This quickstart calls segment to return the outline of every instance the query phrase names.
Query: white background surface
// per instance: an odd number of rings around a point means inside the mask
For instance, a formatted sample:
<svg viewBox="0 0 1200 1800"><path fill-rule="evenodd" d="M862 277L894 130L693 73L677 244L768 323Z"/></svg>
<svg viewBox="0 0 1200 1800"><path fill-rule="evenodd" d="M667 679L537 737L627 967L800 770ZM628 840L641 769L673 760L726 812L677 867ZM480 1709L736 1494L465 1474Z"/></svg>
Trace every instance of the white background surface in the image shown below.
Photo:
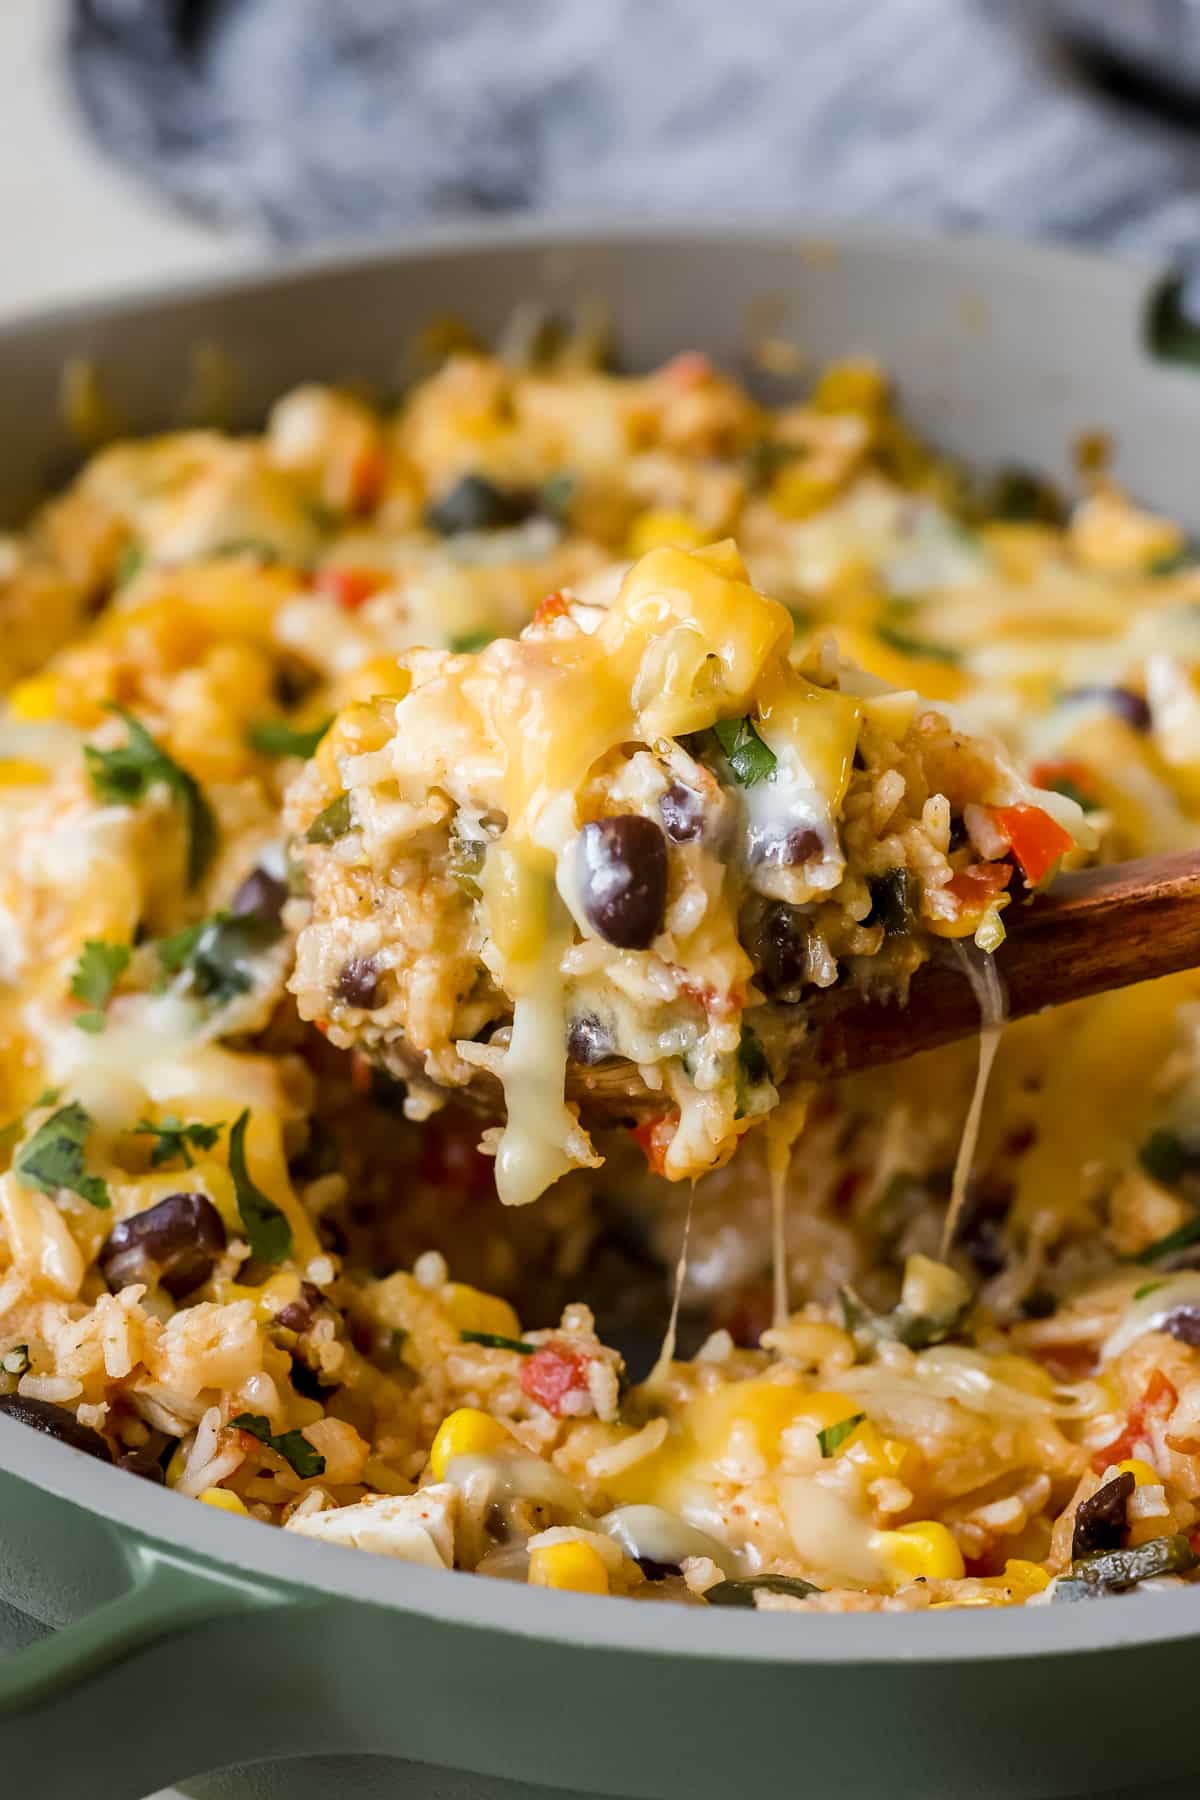
<svg viewBox="0 0 1200 1800"><path fill-rule="evenodd" d="M55 60L64 11L59 0L0 0L0 280L0 315L23 312L44 303L77 299L187 273L218 269L248 257L253 246L172 211L92 149L77 119Z"/></svg>

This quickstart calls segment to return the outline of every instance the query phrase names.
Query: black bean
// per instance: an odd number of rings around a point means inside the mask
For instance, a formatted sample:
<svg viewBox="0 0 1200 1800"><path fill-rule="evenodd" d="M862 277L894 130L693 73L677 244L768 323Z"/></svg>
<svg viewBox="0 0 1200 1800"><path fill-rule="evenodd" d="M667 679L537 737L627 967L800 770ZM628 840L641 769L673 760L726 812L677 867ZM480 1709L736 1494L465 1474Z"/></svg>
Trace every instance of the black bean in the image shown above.
<svg viewBox="0 0 1200 1800"><path fill-rule="evenodd" d="M702 795L682 782L674 781L658 802L664 830L671 841L677 843L690 842L701 836L704 825L705 808Z"/></svg>
<svg viewBox="0 0 1200 1800"><path fill-rule="evenodd" d="M952 814L949 835L948 850L951 854L967 846L970 840L964 819L959 814Z"/></svg>
<svg viewBox="0 0 1200 1800"><path fill-rule="evenodd" d="M316 1312L323 1302L321 1291L312 1283L303 1280L298 1298L285 1304L275 1316L275 1323L300 1334L311 1326Z"/></svg>
<svg viewBox="0 0 1200 1800"><path fill-rule="evenodd" d="M1077 1507L1072 1543L1072 1559L1120 1548L1127 1523L1127 1505L1136 1485L1133 1473L1125 1472L1108 1481Z"/></svg>
<svg viewBox="0 0 1200 1800"><path fill-rule="evenodd" d="M538 510L538 497L522 491L501 488L479 475L467 474L426 510L425 519L428 526L442 536L452 536L461 533L502 529L519 524Z"/></svg>
<svg viewBox="0 0 1200 1800"><path fill-rule="evenodd" d="M101 1460L111 1461L107 1444L99 1433L81 1424L71 1412L65 1408L45 1401L12 1394L0 1397L0 1415L11 1418Z"/></svg>
<svg viewBox="0 0 1200 1800"><path fill-rule="evenodd" d="M1145 698L1135 691L1123 687L1092 684L1072 689L1064 696L1067 701L1091 700L1103 702L1108 709L1139 733L1148 733L1152 721L1150 708Z"/></svg>
<svg viewBox="0 0 1200 1800"><path fill-rule="evenodd" d="M109 1288L114 1291L136 1282L157 1283L176 1298L187 1293L207 1280L226 1243L226 1232L219 1213L207 1197L198 1193L173 1193L148 1209L116 1223L97 1260Z"/></svg>
<svg viewBox="0 0 1200 1800"><path fill-rule="evenodd" d="M607 1024L594 1013L574 1017L569 1023L567 1045L568 1055L571 1061L581 1066L594 1066L613 1056L616 1048L612 1033Z"/></svg>
<svg viewBox="0 0 1200 1800"><path fill-rule="evenodd" d="M770 906L763 916L757 940L758 984L768 996L774 997L798 988L809 978L809 921L800 910L782 903Z"/></svg>
<svg viewBox="0 0 1200 1800"><path fill-rule="evenodd" d="M808 827L794 827L787 831L775 827L767 830L750 830L748 846L748 859L752 866L798 867L820 852L824 848L818 831Z"/></svg>
<svg viewBox="0 0 1200 1800"><path fill-rule="evenodd" d="M1200 1347L1200 1308L1193 1306L1185 1306L1175 1310L1164 1320L1160 1327L1163 1332L1192 1347Z"/></svg>
<svg viewBox="0 0 1200 1800"><path fill-rule="evenodd" d="M668 870L667 844L662 831L652 820L638 815L624 815L587 823L578 839L580 893L584 914L600 937L620 948L647 949L662 928L666 902Z"/></svg>
<svg viewBox="0 0 1200 1800"><path fill-rule="evenodd" d="M368 1012L382 1006L385 996L376 963L370 958L351 958L342 968L334 990L336 1000Z"/></svg>
<svg viewBox="0 0 1200 1800"><path fill-rule="evenodd" d="M287 883L259 866L240 884L230 903L230 912L235 916L250 916L278 923L284 905L288 897Z"/></svg>
<svg viewBox="0 0 1200 1800"><path fill-rule="evenodd" d="M149 1481L153 1484L162 1485L165 1481L165 1472L158 1455L150 1443L135 1450L125 1452L117 1460L117 1466L127 1472Z"/></svg>
<svg viewBox="0 0 1200 1800"><path fill-rule="evenodd" d="M657 1582L679 1574L681 1570L677 1564L659 1561L645 1556L636 1556L634 1559L648 1581Z"/></svg>

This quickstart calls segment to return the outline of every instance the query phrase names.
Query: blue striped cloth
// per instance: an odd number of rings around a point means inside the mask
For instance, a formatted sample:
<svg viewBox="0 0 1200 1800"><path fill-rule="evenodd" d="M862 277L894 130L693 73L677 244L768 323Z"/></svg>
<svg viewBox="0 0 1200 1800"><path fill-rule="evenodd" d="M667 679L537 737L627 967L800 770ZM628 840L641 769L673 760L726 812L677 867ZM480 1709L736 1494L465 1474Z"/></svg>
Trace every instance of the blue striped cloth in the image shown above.
<svg viewBox="0 0 1200 1800"><path fill-rule="evenodd" d="M597 0L74 0L66 45L70 74L86 120L107 148L185 205L289 243L400 229L416 220L519 208L548 214L597 210L664 215L864 215L904 222L966 223L1164 251L1200 243L1200 137L1108 98L1045 46L1020 0Z"/></svg>

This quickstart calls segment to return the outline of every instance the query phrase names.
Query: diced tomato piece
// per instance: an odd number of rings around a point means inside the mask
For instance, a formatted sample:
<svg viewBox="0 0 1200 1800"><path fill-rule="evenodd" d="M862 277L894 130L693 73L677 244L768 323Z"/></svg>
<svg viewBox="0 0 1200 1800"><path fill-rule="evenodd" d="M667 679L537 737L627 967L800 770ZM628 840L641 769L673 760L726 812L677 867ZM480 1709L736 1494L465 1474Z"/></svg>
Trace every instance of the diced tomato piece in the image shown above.
<svg viewBox="0 0 1200 1800"><path fill-rule="evenodd" d="M572 1392L586 1392L588 1387L587 1371L589 1359L571 1346L551 1341L523 1361L520 1377L522 1391L556 1417L561 1416L564 1403Z"/></svg>
<svg viewBox="0 0 1200 1800"><path fill-rule="evenodd" d="M384 585L384 578L374 571L334 566L328 566L318 571L314 578L314 585L318 592L333 600L340 608L348 612L355 612L376 592Z"/></svg>
<svg viewBox="0 0 1200 1800"><path fill-rule="evenodd" d="M686 390L702 385L711 377L713 370L711 359L703 351L693 350L680 353L666 363L660 371L675 387Z"/></svg>
<svg viewBox="0 0 1200 1800"><path fill-rule="evenodd" d="M665 1169L665 1159L679 1122L679 1113L673 1112L646 1122L634 1129L632 1134L643 1151L651 1171L657 1174L663 1174Z"/></svg>
<svg viewBox="0 0 1200 1800"><path fill-rule="evenodd" d="M1007 887L1012 873L1011 864L994 862L972 864L955 874L944 890L956 899L963 913L983 913L998 894Z"/></svg>
<svg viewBox="0 0 1200 1800"><path fill-rule="evenodd" d="M479 1121L462 1109L450 1107L434 1116L422 1129L418 1169L422 1179L452 1193L478 1195L490 1191L494 1183L494 1161L478 1150Z"/></svg>
<svg viewBox="0 0 1200 1800"><path fill-rule="evenodd" d="M373 511L382 497L387 475L387 460L382 446L376 445L365 451L356 459L351 472L350 490L352 507L356 512L363 513Z"/></svg>
<svg viewBox="0 0 1200 1800"><path fill-rule="evenodd" d="M1153 1418L1164 1420L1173 1412L1178 1400L1177 1390L1161 1369L1155 1369L1141 1398L1130 1411L1126 1427L1115 1440L1094 1454L1091 1466L1096 1473L1102 1473L1113 1464L1128 1459L1146 1433L1147 1420Z"/></svg>
<svg viewBox="0 0 1200 1800"><path fill-rule="evenodd" d="M1036 786L1053 790L1065 781L1090 801L1097 800L1096 780L1095 773L1086 763L1070 758L1060 758L1038 762L1031 768L1030 776Z"/></svg>
<svg viewBox="0 0 1200 1800"><path fill-rule="evenodd" d="M532 621L533 625L545 625L568 613L568 605L561 592L553 591L544 598L535 611Z"/></svg>
<svg viewBox="0 0 1200 1800"><path fill-rule="evenodd" d="M989 816L996 827L1006 837L1028 883L1035 887L1045 879L1061 856L1074 847L1074 841L1068 832L1043 809L1025 805L989 808Z"/></svg>

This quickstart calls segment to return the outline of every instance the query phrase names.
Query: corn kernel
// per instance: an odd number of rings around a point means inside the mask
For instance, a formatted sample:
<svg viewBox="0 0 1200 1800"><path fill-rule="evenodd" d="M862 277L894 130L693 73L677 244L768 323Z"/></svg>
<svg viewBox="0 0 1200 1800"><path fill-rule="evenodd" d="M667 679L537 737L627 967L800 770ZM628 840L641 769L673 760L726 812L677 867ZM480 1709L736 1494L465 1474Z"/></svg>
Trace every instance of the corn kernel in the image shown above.
<svg viewBox="0 0 1200 1800"><path fill-rule="evenodd" d="M169 1488L173 1488L178 1482L182 1475L186 1462L186 1454L181 1443L176 1448L169 1460L165 1474L165 1485Z"/></svg>
<svg viewBox="0 0 1200 1800"><path fill-rule="evenodd" d="M1044 1590L1049 1585L1050 1577L1042 1565L1023 1559L1008 1559L1005 1564L1001 1584L1012 1588L1022 1598Z"/></svg>
<svg viewBox="0 0 1200 1800"><path fill-rule="evenodd" d="M233 1491L218 1487L209 1487L198 1496L202 1503L227 1512L248 1517L248 1509L239 1496Z"/></svg>
<svg viewBox="0 0 1200 1800"><path fill-rule="evenodd" d="M1161 1485L1162 1477L1143 1459L1131 1458L1119 1462L1110 1474L1128 1473L1133 1475L1136 1487Z"/></svg>
<svg viewBox="0 0 1200 1800"><path fill-rule="evenodd" d="M557 1543L537 1546L530 1553L528 1581L532 1585L587 1593L606 1594L609 1590L608 1573L603 1559L592 1546L580 1541L563 1541Z"/></svg>
<svg viewBox="0 0 1200 1800"><path fill-rule="evenodd" d="M631 527L626 546L629 556L638 557L655 548L670 546L688 549L701 547L706 541L705 535L689 516L681 512L662 509L652 509L638 515Z"/></svg>
<svg viewBox="0 0 1200 1800"><path fill-rule="evenodd" d="M41 764L25 758L0 758L0 786L20 786L45 784L49 779L49 771Z"/></svg>
<svg viewBox="0 0 1200 1800"><path fill-rule="evenodd" d="M883 371L875 361L863 358L845 360L831 364L821 375L814 390L811 403L815 409L825 413L848 412L872 416L884 409L888 396L888 383Z"/></svg>
<svg viewBox="0 0 1200 1800"><path fill-rule="evenodd" d="M869 1419L861 1422L845 1442L842 1453L861 1467L867 1480L872 1481L879 1478L902 1479L902 1471L910 1456L910 1446L903 1441L883 1436Z"/></svg>
<svg viewBox="0 0 1200 1800"><path fill-rule="evenodd" d="M28 678L16 684L8 694L8 706L11 716L22 721L43 721L58 717L59 706L57 677L44 675Z"/></svg>
<svg viewBox="0 0 1200 1800"><path fill-rule="evenodd" d="M430 1466L435 1479L442 1480L449 1464L460 1456L490 1454L512 1443L509 1433L496 1419L476 1408L461 1408L446 1416L436 1434L430 1452Z"/></svg>
<svg viewBox="0 0 1200 1800"><path fill-rule="evenodd" d="M801 520L820 510L834 498L838 484L827 476L810 473L802 466L785 467L775 478L771 485L769 499L772 509L783 518L794 521Z"/></svg>
<svg viewBox="0 0 1200 1800"><path fill-rule="evenodd" d="M873 1539L874 1547L884 1560L896 1581L924 1577L928 1579L958 1579L963 1577L965 1568L961 1552L948 1529L937 1521L919 1521L894 1530L878 1532Z"/></svg>
<svg viewBox="0 0 1200 1800"><path fill-rule="evenodd" d="M521 1329L517 1314L507 1301L465 1284L450 1283L442 1289L442 1298L459 1330L483 1332L512 1337L519 1337Z"/></svg>

